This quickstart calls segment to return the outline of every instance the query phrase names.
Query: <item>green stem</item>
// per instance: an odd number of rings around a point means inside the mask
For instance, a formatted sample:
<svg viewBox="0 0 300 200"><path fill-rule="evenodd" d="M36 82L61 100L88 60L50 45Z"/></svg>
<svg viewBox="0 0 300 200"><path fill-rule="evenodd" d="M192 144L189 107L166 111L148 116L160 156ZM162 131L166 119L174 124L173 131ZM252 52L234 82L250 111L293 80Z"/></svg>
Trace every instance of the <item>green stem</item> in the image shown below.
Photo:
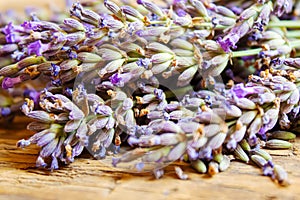
<svg viewBox="0 0 300 200"><path fill-rule="evenodd" d="M258 48L254 49L244 50L231 52L231 56L232 58L237 57L250 56L260 54L258 53L262 51L262 48ZM288 41L289 44L291 48L295 48L300 47L300 40L295 40L293 41Z"/></svg>
<svg viewBox="0 0 300 200"><path fill-rule="evenodd" d="M300 30L294 30L292 31L287 31L286 36L286 37L293 38L300 38Z"/></svg>
<svg viewBox="0 0 300 200"><path fill-rule="evenodd" d="M281 20L277 22L275 22L271 21L268 25L267 27L270 28L282 27L285 28L300 28L300 23L299 21L285 20Z"/></svg>
<svg viewBox="0 0 300 200"><path fill-rule="evenodd" d="M129 62L133 62L138 61L139 58L127 58L126 61Z"/></svg>
<svg viewBox="0 0 300 200"><path fill-rule="evenodd" d="M235 51L231 53L231 56L232 58L237 57L249 56L256 55L261 51L262 51L262 48L258 48L256 49L252 49L239 51Z"/></svg>
<svg viewBox="0 0 300 200"><path fill-rule="evenodd" d="M300 47L300 40L295 40L293 41L289 41L291 49L292 48Z"/></svg>
<svg viewBox="0 0 300 200"><path fill-rule="evenodd" d="M220 30L228 28L228 26L218 25L214 26L211 22L206 22L199 24L198 24L194 26L198 28L203 27L207 27L217 29L222 29Z"/></svg>
<svg viewBox="0 0 300 200"><path fill-rule="evenodd" d="M231 120L233 121L226 122L226 125L229 127L236 124L237 120Z"/></svg>

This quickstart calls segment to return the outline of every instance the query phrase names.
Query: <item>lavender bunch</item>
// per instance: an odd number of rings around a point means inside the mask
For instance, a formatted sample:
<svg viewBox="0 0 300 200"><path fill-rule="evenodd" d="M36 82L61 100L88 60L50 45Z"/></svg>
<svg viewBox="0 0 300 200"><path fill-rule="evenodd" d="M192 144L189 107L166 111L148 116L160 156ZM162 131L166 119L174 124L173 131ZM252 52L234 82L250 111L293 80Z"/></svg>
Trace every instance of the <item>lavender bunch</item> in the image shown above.
<svg viewBox="0 0 300 200"><path fill-rule="evenodd" d="M27 129L38 132L27 140L20 140L17 145L23 148L31 144L36 144L42 148L39 156L37 160L37 166L46 167L47 165L44 159L52 158L50 169L58 169L58 160L66 164L73 162L75 156L80 155L84 147L90 147L99 158L105 157L106 149L114 150L117 148L112 144L115 133L114 127L115 121L113 117L111 108L105 105L103 100L99 96L92 94L87 94L85 90L81 87L78 87L73 93L73 101L61 94L53 94L46 90L41 93L39 103L40 110L34 110L34 102L27 98L21 109L26 116L35 120L35 122L33 122L28 125Z"/></svg>
<svg viewBox="0 0 300 200"><path fill-rule="evenodd" d="M126 163L133 163L135 169L139 171L146 169L149 164L159 178L162 174L161 167L180 159L187 161L199 172L213 175L228 168L232 156L247 163L252 161L262 168L263 174L271 177L283 185L287 183L287 175L281 167L273 164L270 155L261 148L290 148L292 144L287 141L295 137L293 133L279 131L273 132L279 125L282 130L297 127L299 102L298 77L298 58L288 58L298 54L299 42L298 26L279 18L292 12L292 1L262 1L254 2L238 1L231 4L206 2L197 0L167 2L164 7L145 0L138 0L136 4L118 5L110 0L105 0L103 4L91 3L80 4L75 2L70 9L70 17L65 18L62 24L33 18L18 25L9 23L1 29L0 42L0 57L5 60L0 66L0 80L3 90L17 88L21 83L37 79L40 86L44 87L35 98L27 98L21 109L26 116L35 120L27 127L36 133L27 140L19 140L18 147L25 147L31 144L37 144L41 149L36 166L50 165L50 169L57 169L60 162L68 164L86 148L97 158L103 158L108 155L114 155L112 164L116 166ZM122 150L121 143L126 143L136 148L118 156ZM227 84L222 84L222 77L229 80ZM183 172L177 169L179 176L184 178Z"/></svg>

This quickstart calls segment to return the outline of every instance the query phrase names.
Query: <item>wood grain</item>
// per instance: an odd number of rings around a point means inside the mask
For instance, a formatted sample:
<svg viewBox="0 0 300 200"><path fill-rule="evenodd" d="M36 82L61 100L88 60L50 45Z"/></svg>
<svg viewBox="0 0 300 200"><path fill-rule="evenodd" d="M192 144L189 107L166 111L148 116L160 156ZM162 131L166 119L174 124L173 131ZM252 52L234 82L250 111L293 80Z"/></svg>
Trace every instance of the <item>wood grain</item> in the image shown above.
<svg viewBox="0 0 300 200"><path fill-rule="evenodd" d="M295 200L300 198L300 193L299 189L300 181L300 156L297 151L300 147L300 138L297 138L294 144L294 148L290 150L274 151L269 152L274 155L274 162L281 165L287 170L290 179L291 185L287 187L280 187L269 178L261 175L261 171L254 166L234 161L226 172L218 174L211 178L201 174L198 174L187 166L181 163L183 169L189 176L189 180L185 181L176 178L173 165L167 167L165 176L159 180L155 180L151 174L132 174L116 170L98 160L93 160L89 155L85 155L78 159L72 164L54 172L35 168L35 161L39 148L33 147L24 150L16 148L15 144L20 139L29 137L31 133L25 130L26 124L29 122L23 118L18 118L16 122L11 126L2 127L0 130L0 199L104 199L123 199L126 197L133 199L153 200L164 199L286 199Z"/></svg>

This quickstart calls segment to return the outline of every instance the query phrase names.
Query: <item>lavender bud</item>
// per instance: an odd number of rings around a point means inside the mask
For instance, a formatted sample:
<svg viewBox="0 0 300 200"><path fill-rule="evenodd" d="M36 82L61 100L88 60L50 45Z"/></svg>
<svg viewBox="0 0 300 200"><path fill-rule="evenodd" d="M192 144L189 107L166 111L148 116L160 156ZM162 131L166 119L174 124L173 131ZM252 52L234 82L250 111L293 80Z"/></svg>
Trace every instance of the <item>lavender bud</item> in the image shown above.
<svg viewBox="0 0 300 200"><path fill-rule="evenodd" d="M183 180L187 180L188 179L188 175L184 173L180 167L175 167L175 172L179 179Z"/></svg>
<svg viewBox="0 0 300 200"><path fill-rule="evenodd" d="M239 129L234 132L231 136L236 142L240 142L244 137L247 129L247 126L243 125L245 126L243 126Z"/></svg>
<svg viewBox="0 0 300 200"><path fill-rule="evenodd" d="M147 44L147 49L153 51L162 53L166 53L173 54L173 51L167 46L157 42L154 42L150 43L148 46Z"/></svg>
<svg viewBox="0 0 300 200"><path fill-rule="evenodd" d="M152 61L154 64L161 63L174 59L172 58L175 57L171 54L167 53L157 53L159 54L155 54L151 57Z"/></svg>
<svg viewBox="0 0 300 200"><path fill-rule="evenodd" d="M164 17L164 13L162 9L160 7L153 3L145 0L138 0L138 4L139 4L143 5L146 9L160 17Z"/></svg>
<svg viewBox="0 0 300 200"><path fill-rule="evenodd" d="M153 171L153 173L156 179L159 179L164 175L164 171L161 169L157 169Z"/></svg>
<svg viewBox="0 0 300 200"><path fill-rule="evenodd" d="M102 59L99 55L92 53L85 52L82 52L78 53L78 60L82 61L83 62L87 62L96 63L101 61Z"/></svg>
<svg viewBox="0 0 300 200"><path fill-rule="evenodd" d="M28 130L34 131L38 132L44 130L44 129L48 129L50 128L50 124L46 123L36 122L32 122L28 124L27 127Z"/></svg>
<svg viewBox="0 0 300 200"><path fill-rule="evenodd" d="M191 43L186 40L180 39L181 38L177 38L173 40L170 43L170 44L173 48L177 48L186 50L193 51L194 47L192 43Z"/></svg>
<svg viewBox="0 0 300 200"><path fill-rule="evenodd" d="M275 131L271 133L268 136L268 138L276 139L285 140L292 140L296 138L296 135L294 133L286 131Z"/></svg>
<svg viewBox="0 0 300 200"><path fill-rule="evenodd" d="M119 6L113 2L109 0L105 0L104 3L105 7L113 13L118 17L121 19L125 18L124 17L122 12Z"/></svg>
<svg viewBox="0 0 300 200"><path fill-rule="evenodd" d="M283 185L284 186L290 185L289 184L288 179L288 175L286 171L280 166L279 165L275 165L274 168L274 176L273 174L272 178L277 180L279 184Z"/></svg>
<svg viewBox="0 0 300 200"><path fill-rule="evenodd" d="M198 171L200 173L205 173L207 172L207 168L203 161L202 160L198 160L196 161L192 161L192 167Z"/></svg>
<svg viewBox="0 0 300 200"><path fill-rule="evenodd" d="M205 17L209 17L208 12L207 14L207 10L204 5L200 0L191 0L191 3L199 13L201 16Z"/></svg>
<svg viewBox="0 0 300 200"><path fill-rule="evenodd" d="M18 146L16 147L23 148L24 148L30 145L32 143L28 140L21 139L23 140L19 140L16 145Z"/></svg>
<svg viewBox="0 0 300 200"><path fill-rule="evenodd" d="M219 170L222 172L228 169L230 165L230 158L228 156L224 155L223 158L219 164Z"/></svg>
<svg viewBox="0 0 300 200"><path fill-rule="evenodd" d="M247 154L245 152L241 147L239 144L238 144L235 150L234 149L234 154L236 158L247 163L249 162L249 158Z"/></svg>
<svg viewBox="0 0 300 200"><path fill-rule="evenodd" d="M65 19L64 20L64 24L70 27L80 31L85 31L85 29L82 23L81 24L78 20L71 18L67 18Z"/></svg>
<svg viewBox="0 0 300 200"><path fill-rule="evenodd" d="M225 133L221 132L217 134L211 138L208 142L207 146L213 149L216 149L220 147L223 143L224 142L227 135Z"/></svg>
<svg viewBox="0 0 300 200"><path fill-rule="evenodd" d="M138 11L130 6L125 5L121 7L121 9L124 14L132 16L140 20L143 20L144 18L144 16Z"/></svg>
<svg viewBox="0 0 300 200"><path fill-rule="evenodd" d="M262 157L258 155L252 155L251 158L252 161L260 167L261 167L261 168L267 164L267 161Z"/></svg>
<svg viewBox="0 0 300 200"><path fill-rule="evenodd" d="M251 149L251 153L255 155L258 155L262 157L267 161L271 160L269 161L271 161L272 159L271 155L265 151L261 149L257 148L256 148L252 150Z"/></svg>
<svg viewBox="0 0 300 200"><path fill-rule="evenodd" d="M157 64L156 64L152 66L151 70L153 73L154 74L160 74L165 71L169 68L172 62L172 60L170 60L165 62Z"/></svg>
<svg viewBox="0 0 300 200"><path fill-rule="evenodd" d="M58 143L58 139L55 139L51 141L51 142L44 146L43 147L40 152L40 156L44 158L48 157L54 152L56 148Z"/></svg>
<svg viewBox="0 0 300 200"><path fill-rule="evenodd" d="M214 161L210 161L208 165L208 173L211 177L212 176L216 174L219 173L219 164L218 163Z"/></svg>
<svg viewBox="0 0 300 200"><path fill-rule="evenodd" d="M265 145L266 145L267 148L274 149L288 149L292 147L292 144L289 142L283 140L275 139L270 139L272 140L268 140Z"/></svg>
<svg viewBox="0 0 300 200"><path fill-rule="evenodd" d="M29 117L41 122L47 122L45 123L54 122L56 120L57 116L52 114L50 114L44 111L32 111L26 114Z"/></svg>
<svg viewBox="0 0 300 200"><path fill-rule="evenodd" d="M157 27L153 28L149 27L149 28L144 29L146 30L140 30L135 32L135 34L139 36L140 37L145 37L156 36L160 36L167 31L168 31L168 28L166 27Z"/></svg>
<svg viewBox="0 0 300 200"><path fill-rule="evenodd" d="M260 114L259 113L249 127L247 131L248 132L250 136L252 136L257 133L258 133L262 126L262 118Z"/></svg>
<svg viewBox="0 0 300 200"><path fill-rule="evenodd" d="M47 165L44 160L41 156L39 156L36 161L36 166L39 167L43 167L43 168L47 166Z"/></svg>
<svg viewBox="0 0 300 200"><path fill-rule="evenodd" d="M202 132L203 132L205 137L211 137L215 136L215 135L223 130L223 127L221 125L217 124L209 124L205 126L204 125Z"/></svg>
<svg viewBox="0 0 300 200"><path fill-rule="evenodd" d="M168 157L167 155L168 161L174 161L179 159L184 153L186 149L187 145L187 143L185 142L181 142L178 144L173 148L172 149L168 155Z"/></svg>
<svg viewBox="0 0 300 200"><path fill-rule="evenodd" d="M101 56L103 60L107 61L121 59L123 58L122 54L114 50L106 48L100 48L98 51L98 52ZM99 59L98 63L100 61Z"/></svg>
<svg viewBox="0 0 300 200"><path fill-rule="evenodd" d="M191 81L198 69L198 66L196 65L191 67L190 67L183 72L182 72L178 78L178 80L177 85L179 86L183 86L189 84L190 80Z"/></svg>
<svg viewBox="0 0 300 200"><path fill-rule="evenodd" d="M252 101L247 98L238 98L235 100L238 107L242 109L247 109L251 110L256 108L256 104Z"/></svg>
<svg viewBox="0 0 300 200"><path fill-rule="evenodd" d="M226 6L214 6L212 7L213 11L214 11L224 16L226 16L232 18L236 18L236 16L232 10L229 10L231 9L224 7Z"/></svg>

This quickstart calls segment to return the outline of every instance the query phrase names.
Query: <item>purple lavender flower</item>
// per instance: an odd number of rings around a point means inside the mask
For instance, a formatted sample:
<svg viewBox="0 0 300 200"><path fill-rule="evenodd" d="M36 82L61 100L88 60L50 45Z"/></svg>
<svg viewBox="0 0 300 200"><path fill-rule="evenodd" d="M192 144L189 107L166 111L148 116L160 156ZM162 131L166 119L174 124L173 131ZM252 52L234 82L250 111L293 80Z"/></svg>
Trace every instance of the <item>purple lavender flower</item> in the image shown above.
<svg viewBox="0 0 300 200"><path fill-rule="evenodd" d="M121 80L121 78L117 72L116 74L114 74L109 78L111 83L115 85L117 85Z"/></svg>
<svg viewBox="0 0 300 200"><path fill-rule="evenodd" d="M102 116L110 116L112 113L112 111L110 107L105 105L98 105L95 109L95 114L98 114Z"/></svg>
<svg viewBox="0 0 300 200"><path fill-rule="evenodd" d="M151 59L146 58L144 59L140 58L140 60L139 58L137 62L136 60L137 65L146 68L144 69L148 69L148 67L151 63Z"/></svg>
<svg viewBox="0 0 300 200"><path fill-rule="evenodd" d="M235 49L237 47L236 45L239 40L249 32L251 25L247 22L249 21L242 22L244 23L239 24L232 28L228 34L222 38L220 36L217 41L224 51L228 53L229 51L230 53L232 47L233 48Z"/></svg>
<svg viewBox="0 0 300 200"><path fill-rule="evenodd" d="M183 17L187 15L187 13L182 9L177 9L176 12L179 17Z"/></svg>
<svg viewBox="0 0 300 200"><path fill-rule="evenodd" d="M21 78L20 77L20 76L13 78L7 77L3 79L2 84L2 88L5 89L13 88L14 86L15 85L22 82Z"/></svg>
<svg viewBox="0 0 300 200"><path fill-rule="evenodd" d="M29 89L25 89L24 91L24 95L23 93L24 97L31 99L32 100L33 100L35 105L38 105L40 97L40 92L39 92L35 90Z"/></svg>
<svg viewBox="0 0 300 200"><path fill-rule="evenodd" d="M187 2L187 0L173 0L173 5L182 4L180 3L186 4Z"/></svg>
<svg viewBox="0 0 300 200"><path fill-rule="evenodd" d="M263 167L263 175L268 176L273 176L274 172L274 166L273 162L269 160Z"/></svg>
<svg viewBox="0 0 300 200"><path fill-rule="evenodd" d="M239 40L240 38L237 34L233 33L235 34L229 34L223 38L221 38L221 37L217 39L217 41L223 50L228 53L229 52L231 51L231 48L235 49L237 47L236 44Z"/></svg>
<svg viewBox="0 0 300 200"><path fill-rule="evenodd" d="M275 6L274 12L276 15L280 17L281 16L285 13L290 13L292 11L293 5L293 1L291 0L276 0L275 3L274 8Z"/></svg>
<svg viewBox="0 0 300 200"><path fill-rule="evenodd" d="M38 29L38 25L35 23L28 21L24 21L22 25L21 23L21 26L24 30L26 32L34 31Z"/></svg>
<svg viewBox="0 0 300 200"><path fill-rule="evenodd" d="M60 71L60 67L59 66L52 63L51 64L52 68L51 73L52 76L58 76L58 75Z"/></svg>
<svg viewBox="0 0 300 200"><path fill-rule="evenodd" d="M199 154L199 158L202 159L211 160L213 158L212 153L212 149L209 147L207 147L205 148L201 150L200 150Z"/></svg>
<svg viewBox="0 0 300 200"><path fill-rule="evenodd" d="M5 26L2 30L2 32L6 35L13 33L15 30L14 26L12 22L11 22Z"/></svg>
<svg viewBox="0 0 300 200"><path fill-rule="evenodd" d="M5 36L7 44L8 43L16 43L21 41L21 38L20 37L16 32L15 26L14 26L11 21L10 23L3 28L2 31L6 36Z"/></svg>
<svg viewBox="0 0 300 200"><path fill-rule="evenodd" d="M49 44L44 44L39 40L36 41L31 43L27 46L27 51L29 55L36 54L34 55L41 56L43 52L47 51L49 48Z"/></svg>
<svg viewBox="0 0 300 200"><path fill-rule="evenodd" d="M5 36L7 43L17 43L21 41L21 37L15 33L10 33L12 34L9 34Z"/></svg>
<svg viewBox="0 0 300 200"><path fill-rule="evenodd" d="M11 114L11 109L8 107L2 107L4 108L0 108L0 116L5 117Z"/></svg>
<svg viewBox="0 0 300 200"><path fill-rule="evenodd" d="M264 88L256 87L245 87L243 83L239 83L241 84L238 84L233 87L232 86L231 93L235 95L237 95L235 96L239 98L243 98L246 97L248 95L252 94L259 93L263 92Z"/></svg>
<svg viewBox="0 0 300 200"><path fill-rule="evenodd" d="M137 0L137 4L141 4L139 5L143 4L143 0Z"/></svg>

